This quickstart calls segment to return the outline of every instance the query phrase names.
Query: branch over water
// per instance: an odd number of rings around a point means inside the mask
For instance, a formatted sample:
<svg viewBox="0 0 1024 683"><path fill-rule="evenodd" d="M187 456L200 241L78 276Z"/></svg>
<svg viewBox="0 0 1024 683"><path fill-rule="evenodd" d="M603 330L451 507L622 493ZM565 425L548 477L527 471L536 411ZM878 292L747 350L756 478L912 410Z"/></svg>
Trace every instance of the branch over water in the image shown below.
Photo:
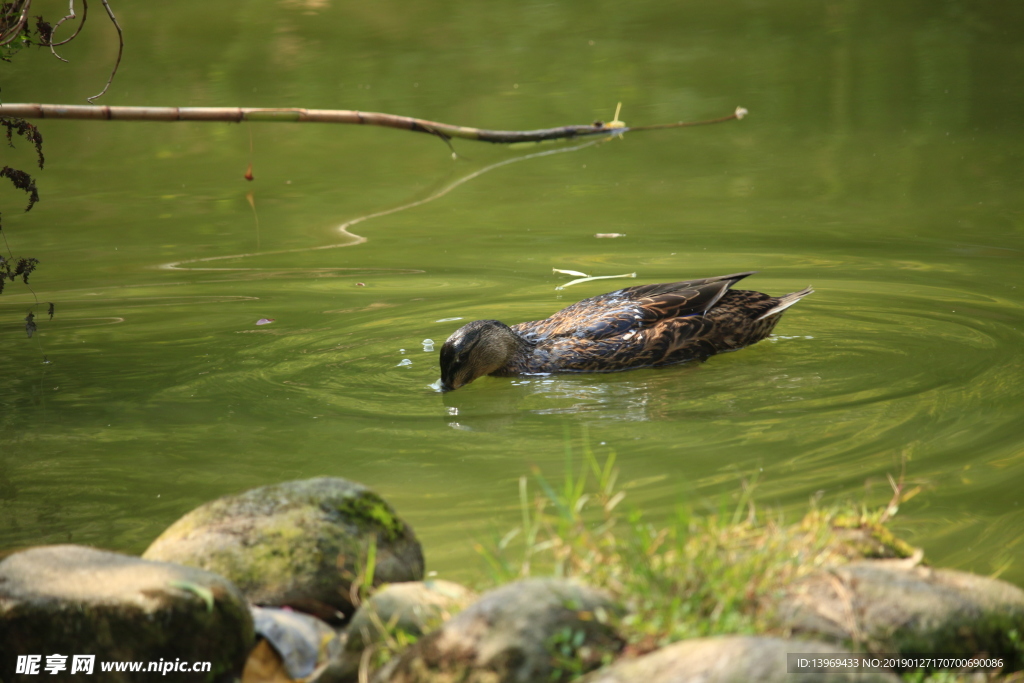
<svg viewBox="0 0 1024 683"><path fill-rule="evenodd" d="M443 139L460 138L496 143L534 142L597 135L613 135L633 131L685 127L718 123L742 119L748 111L740 106L730 115L714 119L694 122L678 122L630 128L617 119L610 122L597 121L588 124L522 131L511 131L480 129L385 113L350 110L331 110L296 108L175 107L96 106L87 105L24 104L0 104L0 116L14 116L23 118L156 121L281 122L307 122L370 125L388 127L435 135Z"/></svg>

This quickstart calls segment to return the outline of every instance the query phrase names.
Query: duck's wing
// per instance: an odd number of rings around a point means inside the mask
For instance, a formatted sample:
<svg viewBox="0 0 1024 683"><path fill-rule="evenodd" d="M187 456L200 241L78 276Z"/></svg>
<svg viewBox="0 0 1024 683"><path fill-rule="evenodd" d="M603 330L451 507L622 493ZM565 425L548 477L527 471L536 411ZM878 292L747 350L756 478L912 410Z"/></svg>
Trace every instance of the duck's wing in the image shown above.
<svg viewBox="0 0 1024 683"><path fill-rule="evenodd" d="M623 294L632 299L643 313L644 320L649 324L662 320L704 314L714 306L735 283L757 271L746 272L697 280L681 282L638 286L621 290Z"/></svg>
<svg viewBox="0 0 1024 683"><path fill-rule="evenodd" d="M555 337L568 337L600 339L651 326L661 320L703 314L715 305L733 284L754 272L735 274L681 282L644 285L627 288L581 301L560 311L547 319L513 325L512 330L532 341Z"/></svg>

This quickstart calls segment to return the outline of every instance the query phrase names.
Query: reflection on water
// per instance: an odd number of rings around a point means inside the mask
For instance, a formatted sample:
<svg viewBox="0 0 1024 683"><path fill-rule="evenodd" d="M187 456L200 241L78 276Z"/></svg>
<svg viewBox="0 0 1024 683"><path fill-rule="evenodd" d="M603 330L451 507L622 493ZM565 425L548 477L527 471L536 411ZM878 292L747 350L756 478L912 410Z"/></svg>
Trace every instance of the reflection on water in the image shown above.
<svg viewBox="0 0 1024 683"><path fill-rule="evenodd" d="M336 228L336 232L343 237L343 241L338 243L294 249L267 251L189 259L161 264L160 269L182 271L265 271L269 269L241 267L216 267L188 265L198 263L205 264L216 261L237 261L251 257L275 256L356 246L367 242L367 238L350 232L349 228L363 222L388 216L420 207L444 197L461 186L491 171L513 164L558 154L571 153L603 143L606 138L599 138L582 143L577 143L516 156L498 161L464 174L426 197L383 210L376 211L347 220ZM262 272L258 277L280 276L284 274L314 274L319 277L335 273L350 277L362 274L350 268L297 268L288 273L277 272L273 273Z"/></svg>
<svg viewBox="0 0 1024 683"><path fill-rule="evenodd" d="M561 376L535 376L519 378L484 379L480 382L508 385L490 389L481 395L470 396L468 390L444 394L444 401L450 415L458 415L458 423L448 425L460 429L494 430L527 415L579 415L595 419L645 421L662 419L659 404L660 393L657 381L631 379L625 382L597 379L595 375L565 375ZM671 381L685 381L684 366L671 369Z"/></svg>
<svg viewBox="0 0 1024 683"><path fill-rule="evenodd" d="M184 511L219 495L286 479L336 474L367 483L392 500L423 538L430 568L469 578L475 565L467 542L516 524L516 481L534 464L555 479L565 468L567 436L617 454L631 502L656 517L686 498L702 510L757 471L761 504L801 510L810 496L887 502L889 473L926 488L900 510L901 529L935 561L1024 581L1022 542L1024 288L1019 113L1024 107L1020 9L1011 3L744 3L549 4L461 6L320 3L306 15L293 4L256 0L246 15L227 5L203 4L210 25L233 28L215 42L177 21L200 7L128 1L123 10L148 36L146 56L127 56L111 96L114 104L329 106L410 114L491 128L531 128L609 118L620 99L628 124L704 118L743 103L751 117L718 127L631 134L604 144L503 148L457 142L458 160L438 141L383 129L252 124L255 182L241 179L249 158L249 127L214 125L43 121L49 164L38 176L43 199L29 215L3 210L4 232L14 252L42 259L31 283L40 302L56 302L56 316L27 341L22 320L35 295L14 282L0 299L0 547L71 541L138 552ZM817 293L786 313L773 338L741 351L671 368L597 375L481 379L455 393L436 393L438 346L467 319L534 320L614 286L599 280L555 291L566 280L552 268L590 274L637 273L637 284L759 269L750 286L775 295L813 285ZM80 101L90 80L72 74L108 65L103 36L84 33L71 67L28 51L17 56L3 82L5 101ZM281 29L269 37L260 21L267 16Z"/></svg>

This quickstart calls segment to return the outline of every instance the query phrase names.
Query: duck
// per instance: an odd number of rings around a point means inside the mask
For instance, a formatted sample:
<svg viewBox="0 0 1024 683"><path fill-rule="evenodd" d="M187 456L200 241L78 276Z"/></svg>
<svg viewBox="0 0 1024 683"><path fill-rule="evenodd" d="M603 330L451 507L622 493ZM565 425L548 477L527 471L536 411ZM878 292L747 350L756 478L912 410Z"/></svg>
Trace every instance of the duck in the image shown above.
<svg viewBox="0 0 1024 683"><path fill-rule="evenodd" d="M445 342L440 351L441 391L454 391L485 375L497 377L565 373L608 373L643 368L657 368L696 360L701 362L714 355L743 348L764 339L772 332L785 310L815 291L810 287L778 297L755 291L731 289L736 283L758 271L752 271L714 277L668 283L633 286L579 301L543 320L524 322L508 326L498 320L478 320L460 327Z"/></svg>

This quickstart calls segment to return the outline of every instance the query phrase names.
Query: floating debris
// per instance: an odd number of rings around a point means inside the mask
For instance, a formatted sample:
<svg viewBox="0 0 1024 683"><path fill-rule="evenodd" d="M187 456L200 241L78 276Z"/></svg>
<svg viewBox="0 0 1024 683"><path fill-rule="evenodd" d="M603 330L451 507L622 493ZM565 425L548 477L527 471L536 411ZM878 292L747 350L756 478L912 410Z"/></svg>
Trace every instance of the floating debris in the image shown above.
<svg viewBox="0 0 1024 683"><path fill-rule="evenodd" d="M407 358L406 358L400 361L396 366L397 367L407 366L411 366L413 364L411 360Z"/></svg>
<svg viewBox="0 0 1024 683"><path fill-rule="evenodd" d="M264 318L260 318L255 324L258 326L266 325L275 322L275 319Z"/></svg>
<svg viewBox="0 0 1024 683"><path fill-rule="evenodd" d="M444 322L448 322L461 320L464 318L462 317L451 317L449 318L444 318L434 321L439 323Z"/></svg>
<svg viewBox="0 0 1024 683"><path fill-rule="evenodd" d="M589 277L589 275L585 273L579 271L569 270L564 269L552 268L552 273L558 273L576 276L579 277Z"/></svg>
<svg viewBox="0 0 1024 683"><path fill-rule="evenodd" d="M597 233L593 236L596 238L617 238L627 236L623 233Z"/></svg>
<svg viewBox="0 0 1024 683"><path fill-rule="evenodd" d="M432 352L434 349L434 341L431 339L425 339L420 343L422 343L424 352Z"/></svg>
<svg viewBox="0 0 1024 683"><path fill-rule="evenodd" d="M616 275L597 276L593 276L577 271L552 268L553 273L560 273L570 275L579 276L578 278L555 288L557 290L561 290L570 286L577 284L594 280L626 278L636 278L636 272L632 273Z"/></svg>

